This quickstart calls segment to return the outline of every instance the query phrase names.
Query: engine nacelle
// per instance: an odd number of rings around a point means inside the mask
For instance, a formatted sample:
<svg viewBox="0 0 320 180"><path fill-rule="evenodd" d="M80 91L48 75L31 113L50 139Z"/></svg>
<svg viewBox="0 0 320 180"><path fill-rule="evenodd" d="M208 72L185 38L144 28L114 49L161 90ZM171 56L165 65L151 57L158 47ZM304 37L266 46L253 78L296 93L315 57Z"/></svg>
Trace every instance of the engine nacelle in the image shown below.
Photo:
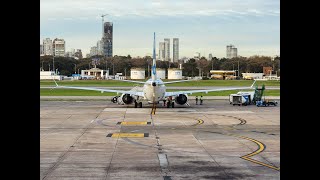
<svg viewBox="0 0 320 180"><path fill-rule="evenodd" d="M179 94L179 95L175 97L175 102L178 104L182 105L186 103L187 103L188 97L186 94Z"/></svg>
<svg viewBox="0 0 320 180"><path fill-rule="evenodd" d="M116 103L118 102L118 98L121 96L116 96L112 98L111 101L111 102Z"/></svg>
<svg viewBox="0 0 320 180"><path fill-rule="evenodd" d="M131 94L123 94L121 97L122 102L126 104L132 104L134 102L134 98L131 96L129 95Z"/></svg>

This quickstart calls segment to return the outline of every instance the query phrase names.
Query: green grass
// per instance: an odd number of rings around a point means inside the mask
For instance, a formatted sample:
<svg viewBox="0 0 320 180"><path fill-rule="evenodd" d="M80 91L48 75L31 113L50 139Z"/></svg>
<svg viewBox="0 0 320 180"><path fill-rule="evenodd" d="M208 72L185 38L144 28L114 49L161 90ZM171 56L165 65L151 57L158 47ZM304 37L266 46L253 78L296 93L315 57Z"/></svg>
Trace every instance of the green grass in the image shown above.
<svg viewBox="0 0 320 180"><path fill-rule="evenodd" d="M200 81L182 82L178 83L168 84L165 86L172 87L176 87L197 86L249 86L254 82L251 80L198 80ZM128 86L134 86L137 84L135 83L118 81L110 80L77 80L73 81L58 81L57 83L62 86L96 86L100 87L123 86L123 87ZM256 81L256 84L260 86L265 83L265 86L280 86L280 81ZM41 80L40 82L40 86L55 86L55 82L48 80ZM169 80L164 80L167 81Z"/></svg>
<svg viewBox="0 0 320 180"><path fill-rule="evenodd" d="M40 89L40 96L115 96L116 94L117 93L112 93L106 92L102 93L99 91L84 90L70 89L52 89L54 90L48 89ZM208 96L228 96L231 94L233 94L238 92L241 90L232 90L228 91L224 91L210 92L208 94L202 93L197 93L191 95L193 96L201 96L199 95ZM280 96L280 90L265 90L265 93L263 93L267 96ZM180 91L178 90L167 90L170 91Z"/></svg>

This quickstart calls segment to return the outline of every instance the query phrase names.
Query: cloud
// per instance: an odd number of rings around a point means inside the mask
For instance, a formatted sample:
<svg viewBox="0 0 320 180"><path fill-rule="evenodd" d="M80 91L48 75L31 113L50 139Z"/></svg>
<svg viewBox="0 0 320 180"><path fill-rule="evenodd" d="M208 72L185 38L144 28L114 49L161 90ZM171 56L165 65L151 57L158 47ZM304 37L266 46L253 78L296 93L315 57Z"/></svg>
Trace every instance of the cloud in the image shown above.
<svg viewBox="0 0 320 180"><path fill-rule="evenodd" d="M252 0L248 1L232 0L227 1L223 0L214 1L208 0L177 0L173 2L170 0L155 0L151 1L147 0L116 0L118 1L110 0L92 0L94 1L80 0L75 1L71 0L57 0L53 1L49 0L40 0L40 9L41 19L58 18L85 16L90 19L94 18L98 15L107 13L111 16L121 17L136 16L144 17L163 16L231 16L235 15L240 16L250 15L255 16L279 16L280 2L277 0Z"/></svg>

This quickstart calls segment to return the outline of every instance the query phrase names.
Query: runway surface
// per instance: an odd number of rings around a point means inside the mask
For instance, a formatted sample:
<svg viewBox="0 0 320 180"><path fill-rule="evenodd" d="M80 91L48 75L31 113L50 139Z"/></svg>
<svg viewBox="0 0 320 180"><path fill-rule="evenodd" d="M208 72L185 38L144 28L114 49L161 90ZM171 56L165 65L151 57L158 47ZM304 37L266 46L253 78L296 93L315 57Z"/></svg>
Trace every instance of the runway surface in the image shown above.
<svg viewBox="0 0 320 180"><path fill-rule="evenodd" d="M41 101L40 112L40 179L157 179L161 180L180 179L280 179L280 100L278 106L263 107L249 106L231 106L227 100L205 100L203 105L195 105L194 99L190 103L191 107L177 105L173 108L167 108L159 104L156 109L155 115L151 115L151 105L144 104L144 108L135 108L131 105L120 105L114 104L109 101L78 101Z"/></svg>

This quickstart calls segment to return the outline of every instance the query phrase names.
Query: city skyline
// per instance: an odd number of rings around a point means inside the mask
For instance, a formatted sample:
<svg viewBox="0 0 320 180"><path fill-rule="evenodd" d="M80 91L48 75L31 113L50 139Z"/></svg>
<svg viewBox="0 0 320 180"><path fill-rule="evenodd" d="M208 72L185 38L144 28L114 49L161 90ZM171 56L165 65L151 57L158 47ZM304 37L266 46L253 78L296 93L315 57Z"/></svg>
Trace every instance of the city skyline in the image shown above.
<svg viewBox="0 0 320 180"><path fill-rule="evenodd" d="M272 56L280 54L280 1L263 1L259 0L243 1L234 0L228 1L210 1L206 0L194 1L189 0L182 1L178 0L173 2L168 0L156 1L148 1L138 0L134 2L125 0L117 2L111 1L88 1L80 0L75 2L69 1L56 1L40 0L40 45L45 38L63 38L66 42L66 51L72 48L77 49L82 49L83 54L89 54L91 46L95 46L97 41L101 39L102 29L101 14L110 14L104 17L104 22L113 22L113 55L119 55L144 56L152 53L153 32L156 32L156 37L157 45L166 38L171 38L179 37L179 58L185 57L193 57L195 52L199 52L206 58L210 52L215 57L221 58L226 56L226 45L233 44L238 48L238 56L245 56L261 55ZM159 47L157 46L157 52L159 52Z"/></svg>

